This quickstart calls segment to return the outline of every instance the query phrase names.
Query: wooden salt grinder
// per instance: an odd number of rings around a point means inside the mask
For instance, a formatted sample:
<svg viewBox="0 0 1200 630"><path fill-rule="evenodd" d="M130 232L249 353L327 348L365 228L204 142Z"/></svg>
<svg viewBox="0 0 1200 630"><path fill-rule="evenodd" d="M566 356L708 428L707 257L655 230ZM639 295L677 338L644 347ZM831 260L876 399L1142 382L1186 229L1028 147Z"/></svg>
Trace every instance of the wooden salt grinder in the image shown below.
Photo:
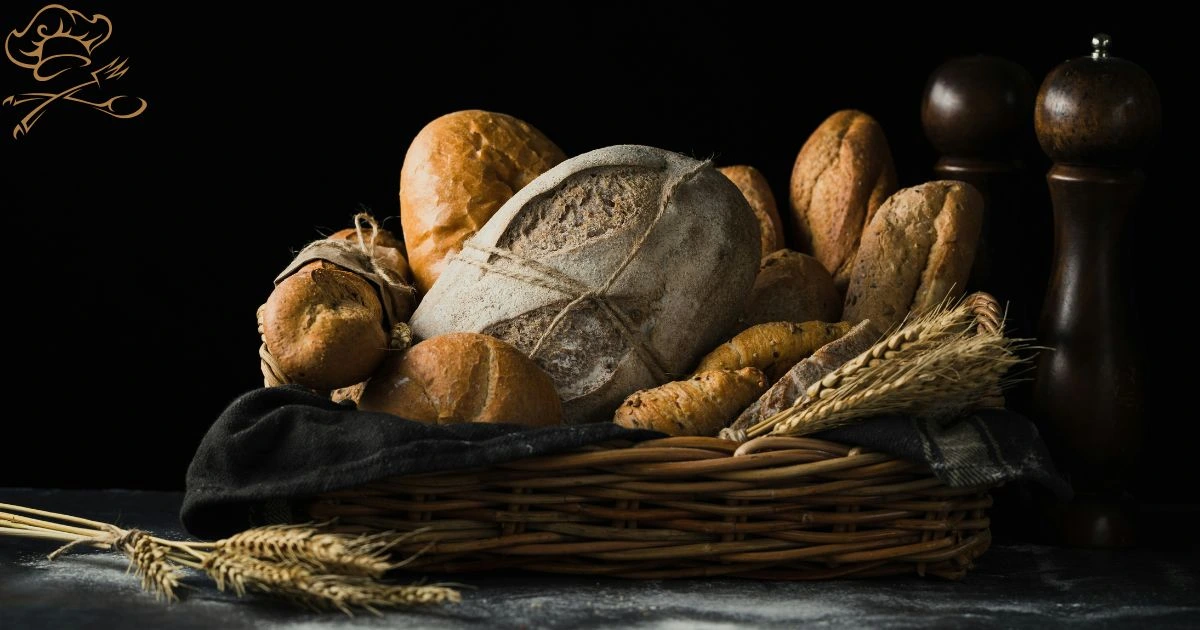
<svg viewBox="0 0 1200 630"><path fill-rule="evenodd" d="M1108 55L1109 37L1100 33L1092 39L1094 53L1062 63L1047 75L1036 98L1035 127L1039 142L1054 163L1047 176L1054 212L1054 260L1036 342L1051 349L1040 353L1033 397L1037 419L1057 464L1070 479L1077 496L1070 504L1058 506L1052 515L1062 543L1078 546L1125 546L1133 543L1133 505L1128 486L1135 472L1141 437L1142 384L1138 380L1139 359L1127 318L1126 294L1120 290L1119 244L1123 221L1140 191L1145 176L1137 168L1156 139L1161 125L1161 106L1155 83L1139 65Z"/></svg>
<svg viewBox="0 0 1200 630"><path fill-rule="evenodd" d="M922 103L921 118L926 137L941 156L934 168L935 178L963 181L971 184L981 192L985 200L984 227L966 293L976 290L991 292L1009 305L1009 329L1017 336L1031 336L1034 316L1030 313L1028 248L1016 245L1029 239L1029 214L1020 200L1022 165L1019 158L1023 141L1031 140L1030 116L1033 110L1035 83L1031 75L1020 65L1001 57L978 55L948 60L934 71L927 82Z"/></svg>

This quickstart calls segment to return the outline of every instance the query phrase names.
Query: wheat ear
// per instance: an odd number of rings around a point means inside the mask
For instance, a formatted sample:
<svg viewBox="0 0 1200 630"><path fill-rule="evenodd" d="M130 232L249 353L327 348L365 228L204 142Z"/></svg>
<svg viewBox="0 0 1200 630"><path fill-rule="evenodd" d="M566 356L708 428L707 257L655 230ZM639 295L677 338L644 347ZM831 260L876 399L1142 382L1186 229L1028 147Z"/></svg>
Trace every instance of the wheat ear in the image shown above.
<svg viewBox="0 0 1200 630"><path fill-rule="evenodd" d="M388 540L379 535L354 537L338 534L325 533L312 526L275 525L256 528L242 532L217 543L219 547L235 550L260 559L301 563L320 572L379 577L396 565L388 561L387 551L398 541Z"/></svg>
<svg viewBox="0 0 1200 630"><path fill-rule="evenodd" d="M804 435L836 427L870 416L893 413L935 418L952 417L968 409L993 405L1006 373L1022 360L1015 352L1017 342L1004 336L1002 319L993 298L984 294L974 294L956 304L944 304L902 326L862 354L832 372L809 388L795 406L781 412L764 423L776 435Z"/></svg>

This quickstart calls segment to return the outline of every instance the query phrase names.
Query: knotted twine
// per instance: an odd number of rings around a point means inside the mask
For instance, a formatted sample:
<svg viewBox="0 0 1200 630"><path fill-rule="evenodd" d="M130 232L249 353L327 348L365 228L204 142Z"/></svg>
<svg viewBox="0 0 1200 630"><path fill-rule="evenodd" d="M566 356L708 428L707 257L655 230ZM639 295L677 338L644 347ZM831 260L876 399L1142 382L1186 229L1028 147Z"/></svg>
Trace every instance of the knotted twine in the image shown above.
<svg viewBox="0 0 1200 630"><path fill-rule="evenodd" d="M605 281L594 287L555 268L536 260L522 256L511 251L476 243L473 237L463 244L463 250L471 249L489 255L486 259L480 260L460 254L458 260L481 269L531 285L561 293L570 299L545 328L529 352L530 358L536 358L557 327L573 309L586 302L595 306L610 322L639 357L657 383L669 381L663 361L647 341L644 334L638 331L627 313L609 299L607 292L636 257L663 216L679 188L711 165L711 161L703 161L676 177L661 193L656 214L646 228L635 240L626 256ZM509 264L501 266L492 262L493 257L506 260Z"/></svg>
<svg viewBox="0 0 1200 630"><path fill-rule="evenodd" d="M383 264L375 249L381 229L377 221L369 213L361 212L353 217L356 239L324 239L311 242L300 251L292 261L273 281L276 286L305 265L315 260L327 261L358 275L373 285L378 292L384 313L384 325L390 332L389 346L393 349L404 349L411 341L411 332L406 322L397 315L397 310L413 303L416 297L416 290L407 284L403 278ZM264 338L259 350L260 363L265 385L271 387L291 382L267 347ZM263 335L263 304L258 310L259 334Z"/></svg>

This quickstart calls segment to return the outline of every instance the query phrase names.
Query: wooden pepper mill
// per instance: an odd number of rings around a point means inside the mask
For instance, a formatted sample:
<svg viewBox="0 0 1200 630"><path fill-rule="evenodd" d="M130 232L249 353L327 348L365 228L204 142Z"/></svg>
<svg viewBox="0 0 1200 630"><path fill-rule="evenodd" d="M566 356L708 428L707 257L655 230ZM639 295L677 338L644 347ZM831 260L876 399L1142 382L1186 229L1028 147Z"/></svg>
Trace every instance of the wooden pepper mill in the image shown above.
<svg viewBox="0 0 1200 630"><path fill-rule="evenodd" d="M921 121L927 138L941 156L934 168L935 178L965 181L981 191L985 201L984 223L980 243L966 292L981 290L992 293L1008 304L1008 322L1011 334L1023 337L1032 336L1035 317L1032 296L1039 298L1042 287L1032 288L1030 280L1034 259L1027 248L1014 247L1013 243L1029 240L1030 224L1038 219L1021 200L1023 176L1020 156L1024 143L1032 140L1030 118L1033 108L1036 85L1031 75L1021 66L1009 60L993 56L978 55L949 59L930 75L922 100Z"/></svg>
<svg viewBox="0 0 1200 630"><path fill-rule="evenodd" d="M1076 490L1075 501L1055 508L1052 518L1062 543L1078 546L1125 546L1133 543L1133 506L1129 484L1135 472L1141 438L1142 385L1138 371L1140 360L1128 321L1127 294L1120 289L1120 239L1123 223L1145 180L1138 167L1156 139L1161 126L1161 106L1155 83L1139 65L1108 55L1110 39L1102 34L1093 37L1093 54L1062 63L1046 76L1036 100L1035 123L1039 144L1055 163L1047 175L1054 211L1054 261L1036 342L1050 348L1040 353L1034 391L1034 410L1053 456Z"/></svg>

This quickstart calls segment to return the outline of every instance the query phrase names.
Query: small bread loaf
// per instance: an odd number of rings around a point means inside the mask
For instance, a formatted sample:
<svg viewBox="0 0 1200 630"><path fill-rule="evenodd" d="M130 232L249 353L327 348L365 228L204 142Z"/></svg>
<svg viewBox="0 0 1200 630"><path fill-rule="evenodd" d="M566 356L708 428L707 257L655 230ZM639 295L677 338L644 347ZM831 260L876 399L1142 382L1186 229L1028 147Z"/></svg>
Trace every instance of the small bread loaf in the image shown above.
<svg viewBox="0 0 1200 630"><path fill-rule="evenodd" d="M781 377L794 365L821 347L845 334L851 327L846 322L828 323L817 321L809 321L804 323L774 322L756 325L740 333L705 356L696 369L696 373L719 369L735 370L747 367L753 367L763 372L771 383Z"/></svg>
<svg viewBox="0 0 1200 630"><path fill-rule="evenodd" d="M375 287L358 275L325 261L316 260L305 265L279 283L269 297L263 310L263 333L266 346L288 378L297 383L319 390L329 390L354 384L368 378L383 359L389 347L388 333L383 326L383 309Z"/></svg>
<svg viewBox="0 0 1200 630"><path fill-rule="evenodd" d="M476 422L520 424L530 426L546 426L562 424L562 411L560 399L549 376L528 358L510 345L487 335L472 333L449 333L422 341L402 354L387 360L369 381L358 402L362 410L387 412L412 420L441 424Z"/></svg>
<svg viewBox="0 0 1200 630"><path fill-rule="evenodd" d="M790 202L793 215L793 246L801 251L812 253L832 275L840 294L845 292L862 232L880 206L897 187L894 164L886 138L879 124L867 114L853 110L842 110L827 118L808 139L797 156L791 177Z"/></svg>
<svg viewBox="0 0 1200 630"><path fill-rule="evenodd" d="M755 368L744 368L739 370L714 370L699 373L686 380L670 382L655 388L636 392L628 397L617 410L614 417L614 423L627 428L656 430L674 436L714 436L734 418L741 410L755 400L768 387L764 375Z"/></svg>
<svg viewBox="0 0 1200 630"><path fill-rule="evenodd" d="M735 165L717 169L736 185L748 202L759 221L762 248L761 256L765 256L784 247L784 237L781 219L778 212L776 200L766 179L761 172L751 166Z"/></svg>
<svg viewBox="0 0 1200 630"><path fill-rule="evenodd" d="M852 323L870 319L880 331L887 331L903 320L908 313L921 311L937 305L948 297L954 298L962 295L971 270L981 230L984 202L980 193L968 183L955 181L935 181L899 191L889 198L865 231L846 297L843 317Z"/></svg>
<svg viewBox="0 0 1200 630"><path fill-rule="evenodd" d="M742 328L770 322L838 321L841 315L842 299L829 272L813 257L786 249L781 249L770 254L761 261L758 274L745 311L739 323Z"/></svg>
<svg viewBox="0 0 1200 630"><path fill-rule="evenodd" d="M460 250L463 241L475 234L510 197L538 176L565 158L561 150L537 129L513 116L477 110L468 110L445 115L431 122L419 132L408 149L402 167L399 193L402 228L416 285L421 294L428 291L450 258Z"/></svg>

